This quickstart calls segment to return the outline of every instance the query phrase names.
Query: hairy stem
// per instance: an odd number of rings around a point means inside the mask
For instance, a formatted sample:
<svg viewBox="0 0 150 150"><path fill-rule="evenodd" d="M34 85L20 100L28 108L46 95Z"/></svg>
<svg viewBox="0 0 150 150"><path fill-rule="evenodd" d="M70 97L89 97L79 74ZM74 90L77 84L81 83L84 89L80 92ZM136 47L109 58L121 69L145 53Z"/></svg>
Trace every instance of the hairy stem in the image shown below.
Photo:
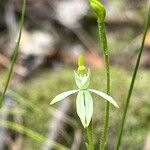
<svg viewBox="0 0 150 150"><path fill-rule="evenodd" d="M118 129L120 129L117 143L116 150L119 150L121 143L121 141L123 133L124 126L127 113L130 101L130 100L132 93L136 77L139 66L140 61L144 46L145 40L149 25L150 25L150 9L149 7L149 11L146 26L145 24L145 28L142 41L141 48L140 47L139 52L135 67L132 78L130 86L126 100L126 102L122 118L120 128Z"/></svg>
<svg viewBox="0 0 150 150"><path fill-rule="evenodd" d="M4 100L6 93L7 90L11 79L11 77L13 73L14 68L15 66L19 51L19 46L21 38L23 25L24 25L24 21L26 8L26 0L23 0L22 17L21 15L20 29L19 34L16 45L14 51L12 59L12 61L10 69L8 73L8 75L5 87L4 88L2 95L0 99L0 109L2 106L2 104Z"/></svg>
<svg viewBox="0 0 150 150"><path fill-rule="evenodd" d="M94 150L93 136L93 132L92 121L91 122L87 128L86 127L87 131L88 145L88 150Z"/></svg>
<svg viewBox="0 0 150 150"><path fill-rule="evenodd" d="M106 72L107 80L107 94L110 95L110 69L109 65L110 67L109 62L109 52L107 44L106 31L105 27L105 23L103 22L101 22L98 20L99 35L101 47L103 48L105 61ZM110 103L108 102L106 102L105 111L104 123L102 132L102 136L100 144L100 150L104 150L105 148L107 138L107 134L109 123L109 115Z"/></svg>

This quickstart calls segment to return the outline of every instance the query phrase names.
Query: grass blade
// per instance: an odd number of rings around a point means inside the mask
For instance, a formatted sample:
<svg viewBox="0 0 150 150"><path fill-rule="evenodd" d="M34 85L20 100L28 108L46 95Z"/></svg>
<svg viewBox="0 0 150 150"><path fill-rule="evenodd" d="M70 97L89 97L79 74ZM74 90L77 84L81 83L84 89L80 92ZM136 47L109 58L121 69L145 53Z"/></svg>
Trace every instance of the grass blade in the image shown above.
<svg viewBox="0 0 150 150"><path fill-rule="evenodd" d="M60 150L69 150L68 148L56 142L50 140L46 138L42 135L38 133L33 131L34 130L28 129L28 128L14 122L8 121L6 121L0 120L0 125L1 127L5 127L13 130L22 134L24 134L36 141L42 143L46 143L47 145L54 146L52 147Z"/></svg>
<svg viewBox="0 0 150 150"><path fill-rule="evenodd" d="M10 69L8 73L8 75L5 87L4 88L2 95L0 99L0 109L1 107L3 102L6 94L6 92L8 88L11 78L11 76L12 76L15 65L18 55L19 51L19 47L21 39L23 24L24 26L24 21L26 9L26 0L23 0L22 17L21 15L20 29L19 34L15 48L13 55L12 62Z"/></svg>
<svg viewBox="0 0 150 150"><path fill-rule="evenodd" d="M129 106L130 100L132 93L136 77L139 66L140 61L144 46L145 40L149 25L150 25L150 7L149 9L148 16L146 25L145 26L143 37L141 47L139 51L138 57L136 63L132 78L130 86L126 100L126 102L122 118L120 128L118 139L117 143L116 150L119 150L121 144L121 140L122 138L123 132L125 121L127 114L127 113Z"/></svg>

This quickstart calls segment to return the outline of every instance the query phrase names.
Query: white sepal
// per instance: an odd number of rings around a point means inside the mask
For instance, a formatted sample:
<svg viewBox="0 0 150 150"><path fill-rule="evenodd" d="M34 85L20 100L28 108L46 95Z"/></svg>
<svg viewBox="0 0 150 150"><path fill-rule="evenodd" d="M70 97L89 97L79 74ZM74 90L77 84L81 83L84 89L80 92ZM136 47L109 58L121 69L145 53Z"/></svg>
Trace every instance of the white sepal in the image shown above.
<svg viewBox="0 0 150 150"><path fill-rule="evenodd" d="M112 97L101 91L96 90L92 89L90 89L88 90L100 96L105 99L111 103L116 107L119 108L118 104L117 103Z"/></svg>
<svg viewBox="0 0 150 150"><path fill-rule="evenodd" d="M51 105L55 103L64 99L72 94L73 94L79 91L80 90L70 90L72 91L67 91L60 94L55 97L50 103Z"/></svg>
<svg viewBox="0 0 150 150"><path fill-rule="evenodd" d="M86 113L85 110L85 105L84 96L84 92L83 91L79 91L78 96L77 94L76 105L77 113L85 129L86 125L85 114Z"/></svg>
<svg viewBox="0 0 150 150"><path fill-rule="evenodd" d="M91 121L93 113L93 100L91 95L89 91L87 90L84 91L85 101L85 107L86 121L86 127L88 127Z"/></svg>

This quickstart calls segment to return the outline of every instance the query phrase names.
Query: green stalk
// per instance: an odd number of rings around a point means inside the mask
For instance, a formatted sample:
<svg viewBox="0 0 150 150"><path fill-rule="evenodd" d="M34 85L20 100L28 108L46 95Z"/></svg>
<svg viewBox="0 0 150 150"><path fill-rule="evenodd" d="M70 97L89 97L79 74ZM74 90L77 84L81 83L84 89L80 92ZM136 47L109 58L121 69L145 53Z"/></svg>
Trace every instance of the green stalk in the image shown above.
<svg viewBox="0 0 150 150"><path fill-rule="evenodd" d="M21 15L20 29L19 34L16 45L14 51L12 59L12 61L10 69L8 73L8 75L5 87L4 88L2 95L0 99L0 109L2 106L2 104L4 100L6 93L7 90L12 76L13 72L15 66L19 51L19 46L21 38L23 25L24 25L24 21L26 8L26 0L23 0L22 17Z"/></svg>
<svg viewBox="0 0 150 150"><path fill-rule="evenodd" d="M87 131L88 145L88 150L94 150L93 136L93 132L92 121L91 122L87 128L86 127Z"/></svg>
<svg viewBox="0 0 150 150"><path fill-rule="evenodd" d="M110 75L109 54L109 50L108 50L106 34L105 23L106 11L104 5L98 0L89 0L91 7L95 13L96 13L98 22L99 36L100 43L104 53L105 64L107 81L107 94L110 95ZM106 102L105 110L104 123L102 133L102 137L100 145L100 150L104 150L105 148L107 136L107 134L109 123L109 115L110 103L108 102Z"/></svg>
<svg viewBox="0 0 150 150"><path fill-rule="evenodd" d="M105 64L106 68L107 84L107 94L110 95L110 74L109 59L109 52L107 44L106 31L105 27L105 23L98 20L99 35L100 41L102 47L104 52ZM107 138L107 134L109 123L109 115L110 103L108 102L106 102L105 111L104 123L102 133L102 138L100 144L100 150L104 150L105 148Z"/></svg>
<svg viewBox="0 0 150 150"><path fill-rule="evenodd" d="M121 141L123 133L124 126L127 113L130 101L130 100L132 93L136 77L139 66L140 61L144 46L145 40L149 25L150 25L150 9L149 7L149 11L146 25L145 26L143 37L141 47L139 51L138 57L136 63L132 78L130 86L126 100L126 102L122 118L120 128L118 129L120 129L118 138L116 150L119 150L121 143Z"/></svg>

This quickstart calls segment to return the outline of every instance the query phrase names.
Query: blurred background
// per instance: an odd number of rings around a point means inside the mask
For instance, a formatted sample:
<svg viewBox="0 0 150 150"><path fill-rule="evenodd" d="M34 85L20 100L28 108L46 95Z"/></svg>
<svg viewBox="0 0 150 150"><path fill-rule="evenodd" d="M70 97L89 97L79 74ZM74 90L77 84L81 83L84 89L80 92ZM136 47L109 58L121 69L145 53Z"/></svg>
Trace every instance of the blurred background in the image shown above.
<svg viewBox="0 0 150 150"><path fill-rule="evenodd" d="M57 143L59 143L73 150L85 150L86 134L76 113L75 104L75 96L69 98L53 106L48 105L53 97L62 92L76 88L74 80L73 71L77 66L77 59L80 53L85 54L86 64L91 70L91 87L97 89L106 90L105 64L103 58L102 50L99 46L98 35L97 22L95 14L90 10L88 0L27 0L27 7L26 18L20 46L20 53L11 83L1 110L0 111L0 150L44 150L61 149ZM110 53L111 71L111 93L121 108L117 109L112 106L110 114L110 124L108 138L107 150L114 150L117 139L119 124L123 110L126 96L128 91L137 54L141 43L144 26L148 10L149 0L100 0L105 4L107 12L106 25ZM150 31L148 31L145 44L144 50L131 101L125 127L121 150L150 150L150 103L149 99L150 95ZM0 0L0 91L3 91L11 61L13 51L15 46L19 28L19 20L21 15L22 5L22 0ZM98 149L102 127L104 114L104 101L93 95L94 99L94 114L93 118L95 143L95 149ZM57 147L53 148L50 141L56 141Z"/></svg>

